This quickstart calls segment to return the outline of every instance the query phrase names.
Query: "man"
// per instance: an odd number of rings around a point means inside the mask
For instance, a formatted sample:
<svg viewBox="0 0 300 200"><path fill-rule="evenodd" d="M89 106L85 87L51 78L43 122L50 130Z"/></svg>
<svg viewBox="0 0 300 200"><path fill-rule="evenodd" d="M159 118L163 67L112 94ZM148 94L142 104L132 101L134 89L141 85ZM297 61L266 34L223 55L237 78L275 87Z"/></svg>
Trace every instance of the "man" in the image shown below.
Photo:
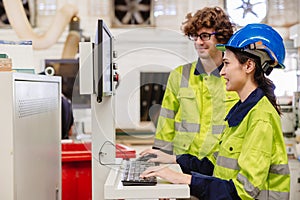
<svg viewBox="0 0 300 200"><path fill-rule="evenodd" d="M182 154L187 153L201 158L206 156L216 142L225 125L224 120L227 112L239 97L233 92L226 92L224 79L220 77L219 72L222 67L222 52L218 51L215 46L218 43L226 43L233 33L233 25L224 11L219 7L206 7L193 14L189 13L186 17L187 20L182 24L182 31L193 42L198 55L198 60L194 62L178 67L171 72L168 81L167 86L163 100L157 127L153 148L162 150L171 154Z"/></svg>

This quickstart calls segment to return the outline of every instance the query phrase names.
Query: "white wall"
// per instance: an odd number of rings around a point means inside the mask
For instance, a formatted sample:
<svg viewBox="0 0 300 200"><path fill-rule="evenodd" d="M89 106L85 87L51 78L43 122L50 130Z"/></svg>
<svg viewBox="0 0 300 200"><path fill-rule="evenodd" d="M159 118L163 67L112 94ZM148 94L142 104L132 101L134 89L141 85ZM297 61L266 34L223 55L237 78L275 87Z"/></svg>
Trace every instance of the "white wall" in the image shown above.
<svg viewBox="0 0 300 200"><path fill-rule="evenodd" d="M116 39L115 48L118 52L118 57L116 60L119 66L120 77L121 81L116 93L116 127L124 129L128 129L139 128L137 129L149 128L148 126L140 123L140 72L168 72L182 64L193 61L197 58L193 47L193 43L190 41L179 32L167 29L162 29L142 28L123 32L116 35Z"/></svg>

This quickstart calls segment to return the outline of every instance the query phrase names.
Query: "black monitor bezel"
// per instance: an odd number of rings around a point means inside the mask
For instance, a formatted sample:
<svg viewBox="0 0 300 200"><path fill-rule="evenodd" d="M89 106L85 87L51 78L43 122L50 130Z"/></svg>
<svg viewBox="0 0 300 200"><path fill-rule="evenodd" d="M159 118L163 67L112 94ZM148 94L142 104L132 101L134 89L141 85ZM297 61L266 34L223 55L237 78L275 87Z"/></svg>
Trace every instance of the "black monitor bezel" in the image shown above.
<svg viewBox="0 0 300 200"><path fill-rule="evenodd" d="M112 49L113 36L108 27L102 19L98 19L97 25L97 29L95 37L94 50L94 91L97 97L97 102L102 102L102 97L105 96L109 96L113 94L113 79L112 58ZM109 55L110 59L109 74L110 75L109 80L109 91L104 91L104 81L103 76L105 68L103 68L104 62L103 56L102 56L105 49L104 43L107 43L105 42L109 42L110 50ZM105 34L109 37L109 41L104 40L104 34Z"/></svg>

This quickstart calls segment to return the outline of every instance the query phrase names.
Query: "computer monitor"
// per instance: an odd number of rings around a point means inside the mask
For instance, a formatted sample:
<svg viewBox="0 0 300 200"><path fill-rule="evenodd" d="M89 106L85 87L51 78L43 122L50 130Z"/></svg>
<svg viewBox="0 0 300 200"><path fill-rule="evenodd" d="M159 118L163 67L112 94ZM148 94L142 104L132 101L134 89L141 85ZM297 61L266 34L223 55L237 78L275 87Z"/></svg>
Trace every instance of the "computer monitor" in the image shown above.
<svg viewBox="0 0 300 200"><path fill-rule="evenodd" d="M77 59L45 59L45 69L47 69L51 68L54 70L53 75L62 77L62 92L66 97L72 101L72 107L76 109L82 109L91 108L91 102L90 95L81 95L79 91L79 78L78 74L79 68L79 60Z"/></svg>
<svg viewBox="0 0 300 200"><path fill-rule="evenodd" d="M94 91L97 97L97 102L101 102L103 96L109 96L113 94L113 80L112 57L112 53L113 37L109 29L102 19L97 20L96 36L95 34L94 52Z"/></svg>

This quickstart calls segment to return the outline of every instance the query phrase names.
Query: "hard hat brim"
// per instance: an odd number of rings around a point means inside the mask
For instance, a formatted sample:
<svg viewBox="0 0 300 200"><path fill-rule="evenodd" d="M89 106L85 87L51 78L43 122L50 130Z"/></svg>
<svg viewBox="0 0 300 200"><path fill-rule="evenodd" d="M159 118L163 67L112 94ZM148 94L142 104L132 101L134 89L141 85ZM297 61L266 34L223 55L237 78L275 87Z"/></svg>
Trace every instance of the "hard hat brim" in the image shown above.
<svg viewBox="0 0 300 200"><path fill-rule="evenodd" d="M225 51L227 47L227 45L225 44L217 44L215 45L217 49L223 52L225 52ZM274 68L283 69L285 69L285 65L280 63L279 63L275 66L274 67ZM273 56L269 53L271 52L267 52L270 56L271 57ZM236 48L238 47L234 47L232 48Z"/></svg>

